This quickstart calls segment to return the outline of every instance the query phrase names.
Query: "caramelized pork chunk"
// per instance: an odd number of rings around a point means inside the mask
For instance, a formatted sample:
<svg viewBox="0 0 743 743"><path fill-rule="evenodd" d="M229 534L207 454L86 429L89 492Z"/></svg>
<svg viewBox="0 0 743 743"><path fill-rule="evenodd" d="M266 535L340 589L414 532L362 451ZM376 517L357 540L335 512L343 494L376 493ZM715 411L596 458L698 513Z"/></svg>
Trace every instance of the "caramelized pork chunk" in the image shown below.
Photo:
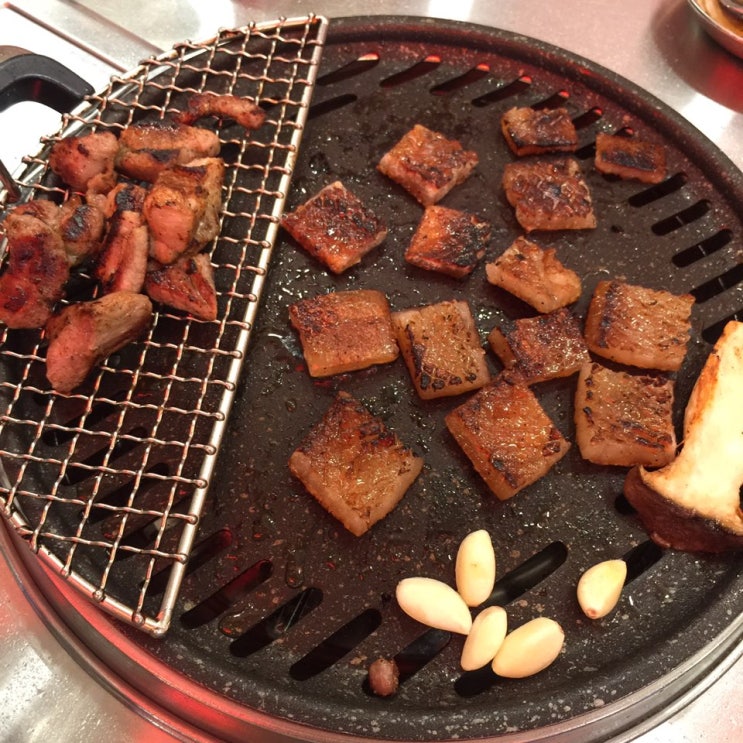
<svg viewBox="0 0 743 743"><path fill-rule="evenodd" d="M636 465L659 467L668 463L675 457L676 441L672 420L674 393L674 382L663 375L637 374L611 370L596 363L588 363L581 368L575 400L576 439L583 458L597 464L630 467Z"/></svg>
<svg viewBox="0 0 743 743"><path fill-rule="evenodd" d="M165 266L158 264L150 264L145 277L144 290L152 300L188 313L197 318L208 321L217 319L217 298L214 279L214 271L208 255L201 253L194 256L180 258L175 263Z"/></svg>
<svg viewBox="0 0 743 743"><path fill-rule="evenodd" d="M79 198L73 197L60 207L59 214L59 230L63 245L69 261L72 266L78 265L99 253L106 225L104 214L98 207L83 203Z"/></svg>
<svg viewBox="0 0 743 743"><path fill-rule="evenodd" d="M570 446L552 422L529 387L503 373L446 416L447 427L476 470L499 499L507 499L545 475L550 468L565 455Z"/></svg>
<svg viewBox="0 0 743 743"><path fill-rule="evenodd" d="M187 164L196 159L211 158L217 156L221 146L217 135L212 131L182 124L169 124L162 122L129 126L121 132L115 163L116 169L125 175L136 180L154 182L161 171L168 167Z"/></svg>
<svg viewBox="0 0 743 743"><path fill-rule="evenodd" d="M595 168L603 173L615 175L625 179L632 179L651 184L658 183L664 180L666 176L666 154L664 146L624 136L599 133L596 138Z"/></svg>
<svg viewBox="0 0 743 743"><path fill-rule="evenodd" d="M119 211L111 219L95 269L95 275L99 280L104 293L125 291L134 292L141 291L144 283L149 253L149 233L140 213L129 211Z"/></svg>
<svg viewBox="0 0 743 743"><path fill-rule="evenodd" d="M421 268L438 272L461 279L470 274L484 254L491 235L491 225L472 214L436 205L427 207L405 255L406 262Z"/></svg>
<svg viewBox="0 0 743 743"><path fill-rule="evenodd" d="M581 280L577 273L565 267L558 259L554 248L544 249L520 235L498 259L485 265L487 282L502 288L543 313L548 313L579 300L582 287Z"/></svg>
<svg viewBox="0 0 743 743"><path fill-rule="evenodd" d="M348 393L340 392L322 419L308 434L289 459L289 468L321 505L355 535L360 536L394 509L421 471L424 461L403 445L396 435Z"/></svg>
<svg viewBox="0 0 743 743"><path fill-rule="evenodd" d="M143 214L150 233L150 256L163 265L173 263L181 257L197 254L219 234L219 215L221 208L221 194L224 178L225 166L222 158L205 158L191 161L188 165L175 165L161 171L144 200Z"/></svg>
<svg viewBox="0 0 743 743"><path fill-rule="evenodd" d="M496 327L491 332L488 337L489 344L506 368L518 374L528 384L569 376L579 371L590 359L579 322L569 310L562 308L548 314L515 320L513 329L505 333Z"/></svg>
<svg viewBox="0 0 743 743"><path fill-rule="evenodd" d="M490 380L490 373L471 310L466 301L453 300L392 313L392 322L399 346L418 395L423 399L428 399L456 395L479 388Z"/></svg>
<svg viewBox="0 0 743 743"><path fill-rule="evenodd" d="M49 158L50 167L66 184L76 191L85 192L88 188L91 181L96 178L105 177L106 182L113 182L114 161L119 148L119 141L113 133L108 131L102 131L85 135L68 137L60 140L52 146Z"/></svg>
<svg viewBox="0 0 743 743"><path fill-rule="evenodd" d="M578 141L576 129L566 109L562 108L552 109L535 109L528 107L511 108L502 116L501 127L503 135L510 149L518 156L564 152L573 152L577 149Z"/></svg>
<svg viewBox="0 0 743 743"><path fill-rule="evenodd" d="M363 369L376 364L389 363L397 358L399 351L392 328L389 304L384 294L375 290L363 289L333 292L298 301L289 307L290 321L298 332L309 374L314 377L323 377Z"/></svg>
<svg viewBox="0 0 743 743"><path fill-rule="evenodd" d="M179 123L189 125L204 117L213 117L233 120L247 130L256 130L263 124L266 117L265 111L250 98L226 94L220 94L209 92L194 94L188 100L186 109L178 117Z"/></svg>
<svg viewBox="0 0 743 743"><path fill-rule="evenodd" d="M596 228L596 222L591 195L577 162L571 158L546 161L523 161L508 163L504 168L503 185L508 202L514 207L517 220L526 232L538 230L567 230Z"/></svg>
<svg viewBox="0 0 743 743"><path fill-rule="evenodd" d="M690 295L676 295L664 290L655 290L618 281L600 281L596 287L588 309L584 331L589 350L602 357L621 363L642 368L670 371L679 370L685 356L690 333L690 317L694 298Z"/></svg>
<svg viewBox="0 0 743 743"><path fill-rule="evenodd" d="M360 262L365 255L383 242L387 235L387 229L383 222L356 196L340 182L336 181L325 187L307 201L283 217L282 225L300 246L334 273L339 274Z"/></svg>
<svg viewBox="0 0 743 743"><path fill-rule="evenodd" d="M379 171L403 187L424 206L429 206L438 202L456 186L465 181L478 163L478 157L475 151L464 150L458 141L449 139L440 133L432 131L421 125L416 125L408 132L382 157L378 165Z"/></svg>

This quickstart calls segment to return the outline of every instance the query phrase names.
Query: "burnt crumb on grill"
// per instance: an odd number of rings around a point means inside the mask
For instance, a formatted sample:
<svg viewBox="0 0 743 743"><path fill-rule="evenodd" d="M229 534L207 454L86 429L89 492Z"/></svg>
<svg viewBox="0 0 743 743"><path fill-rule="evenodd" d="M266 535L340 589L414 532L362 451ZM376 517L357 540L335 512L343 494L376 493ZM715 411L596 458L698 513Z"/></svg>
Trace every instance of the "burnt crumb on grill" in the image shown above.
<svg viewBox="0 0 743 743"><path fill-rule="evenodd" d="M209 92L189 95L186 109L176 117L179 123L189 125L204 117L213 117L233 120L247 130L256 130L265 122L266 113L253 99L227 94L220 94Z"/></svg>
<svg viewBox="0 0 743 743"><path fill-rule="evenodd" d="M577 132L566 108L546 109L535 109L528 107L514 107L506 112L501 119L501 130L510 149L518 156L576 151L578 143Z"/></svg>
<svg viewBox="0 0 743 743"><path fill-rule="evenodd" d="M387 229L382 220L364 205L362 201L338 180L325 187L304 203L282 217L282 225L300 246L334 273L339 274L361 261L362 257L383 242L387 235Z"/></svg>
<svg viewBox="0 0 743 743"><path fill-rule="evenodd" d="M476 152L464 149L459 142L416 123L388 152L383 155L377 166L379 171L403 187L424 206L429 206L438 202L456 186L465 181L478 163L478 157Z"/></svg>
<svg viewBox="0 0 743 743"><path fill-rule="evenodd" d="M595 168L602 173L615 175L624 179L632 179L651 184L659 183L665 179L667 170L665 148L661 145L625 136L599 133L596 138Z"/></svg>
<svg viewBox="0 0 743 743"><path fill-rule="evenodd" d="M412 265L461 279L470 275L484 254L492 232L489 222L469 213L436 205L426 208L410 244L405 254L405 260Z"/></svg>
<svg viewBox="0 0 743 743"><path fill-rule="evenodd" d="M375 695L385 697L392 696L397 693L399 685L399 669L394 659L379 658L370 664L368 671L368 676L369 688Z"/></svg>

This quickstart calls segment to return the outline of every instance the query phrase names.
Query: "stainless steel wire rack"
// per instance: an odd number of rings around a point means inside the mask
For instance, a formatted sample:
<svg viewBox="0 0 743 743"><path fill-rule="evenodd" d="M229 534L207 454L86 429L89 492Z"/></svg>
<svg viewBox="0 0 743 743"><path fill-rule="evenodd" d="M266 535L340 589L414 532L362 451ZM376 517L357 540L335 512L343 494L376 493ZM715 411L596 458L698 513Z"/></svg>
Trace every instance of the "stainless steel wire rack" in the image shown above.
<svg viewBox="0 0 743 743"><path fill-rule="evenodd" d="M118 131L130 124L166 118L184 109L189 94L206 91L252 97L267 111L265 125L249 135L230 121L216 121L226 167L219 237L207 248L215 271L219 309L218 320L208 323L159 307L146 336L104 361L72 395L53 392L45 378L45 339L43 331L0 329L0 500L5 517L46 564L112 615L157 637L166 633L193 544L244 361L304 128L327 29L327 20L313 15L225 31L204 42L176 44L170 52L147 60L126 76L114 77L105 91L91 96L64 118L60 132L45 140L39 155L27 159L18 180L25 201L34 198L64 199L69 195L48 168L48 154L53 143L66 136L104 129ZM95 282L82 271L69 282L65 302L95 297Z"/></svg>

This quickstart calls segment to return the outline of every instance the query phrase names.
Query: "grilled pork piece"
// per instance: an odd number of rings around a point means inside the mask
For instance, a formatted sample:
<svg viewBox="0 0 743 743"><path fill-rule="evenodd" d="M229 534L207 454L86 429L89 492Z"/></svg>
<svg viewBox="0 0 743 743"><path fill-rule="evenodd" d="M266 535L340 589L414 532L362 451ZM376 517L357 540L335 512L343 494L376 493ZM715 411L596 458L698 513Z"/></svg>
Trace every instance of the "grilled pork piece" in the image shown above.
<svg viewBox="0 0 743 743"><path fill-rule="evenodd" d="M143 208L145 196L147 195L147 190L138 184L121 181L106 196L104 210L105 218L111 218L118 211L124 211L141 212Z"/></svg>
<svg viewBox="0 0 743 743"><path fill-rule="evenodd" d="M614 280L599 282L592 297L587 314L584 331L589 350L602 357L621 363L642 368L670 371L678 370L685 356L690 333L690 316L694 299L692 295L675 295L667 291L651 289Z"/></svg>
<svg viewBox="0 0 743 743"><path fill-rule="evenodd" d="M590 359L579 322L569 310L562 308L548 314L515 320L513 329L506 333L495 327L488 336L489 345L501 360L505 367L515 372L528 384L569 376L579 371Z"/></svg>
<svg viewBox="0 0 743 743"><path fill-rule="evenodd" d="M488 282L504 289L543 313L548 313L577 301L580 296L582 287L580 277L573 271L565 267L556 256L556 249L544 249L520 235L505 252L493 262L486 264L485 269Z"/></svg>
<svg viewBox="0 0 743 743"><path fill-rule="evenodd" d="M392 328L389 304L384 294L375 290L351 290L330 293L298 301L289 307L290 320L294 328L298 331L309 373L312 377L322 377L362 369L377 364L389 363L398 357L399 351Z"/></svg>
<svg viewBox="0 0 743 743"><path fill-rule="evenodd" d="M303 204L283 216L282 225L300 246L334 273L339 274L361 261L362 257L383 242L387 235L387 229L383 222L356 196L337 180L325 187Z"/></svg>
<svg viewBox="0 0 743 743"><path fill-rule="evenodd" d="M490 380L490 372L470 308L466 301L453 300L392 313L392 322L399 346L418 395L423 399L457 395L481 387Z"/></svg>
<svg viewBox="0 0 743 743"><path fill-rule="evenodd" d="M99 189L101 181L113 185L114 161L119 148L119 141L113 133L108 131L102 131L85 135L68 137L60 140L52 146L49 158L50 167L66 184L76 191L85 192L95 178Z"/></svg>
<svg viewBox="0 0 743 743"><path fill-rule="evenodd" d="M438 202L456 186L465 181L478 163L478 157L475 151L464 150L459 142L448 138L421 125L417 124L398 141L381 159L378 165L379 171L403 187L424 206L429 206Z"/></svg>
<svg viewBox="0 0 743 743"><path fill-rule="evenodd" d="M581 368L575 399L576 439L583 458L597 464L630 467L636 465L659 467L668 463L675 457L676 441L672 418L674 394L674 382L663 375L635 374L611 370L597 363L588 363Z"/></svg>
<svg viewBox="0 0 743 743"><path fill-rule="evenodd" d="M70 393L83 382L93 367L110 355L138 337L150 321L152 310L150 299L141 294L128 292L115 292L92 301L69 305L47 322L46 330L49 341L46 360L48 380L57 392Z"/></svg>
<svg viewBox="0 0 743 743"><path fill-rule="evenodd" d="M424 269L435 271L457 278L462 279L469 275L483 256L491 235L491 225L473 214L435 205L426 208L420 223L405 254L405 259L408 263Z"/></svg>
<svg viewBox="0 0 743 743"><path fill-rule="evenodd" d="M596 144L595 165L596 169L603 173L616 175L624 179L633 179L646 183L654 184L663 181L666 176L666 153L663 146L624 136L599 133L596 138Z"/></svg>
<svg viewBox="0 0 743 743"><path fill-rule="evenodd" d="M63 295L70 270L69 262L58 230L31 214L13 211L6 217L5 224L8 257L4 271L0 277L0 320L11 328L41 328L51 315L54 306Z"/></svg>
<svg viewBox="0 0 743 743"><path fill-rule="evenodd" d="M233 120L247 130L256 130L265 122L266 112L250 98L224 94L206 92L199 94L193 94L188 100L186 110L177 116L179 123L189 125L202 118L211 116L223 119Z"/></svg>
<svg viewBox="0 0 743 743"><path fill-rule="evenodd" d="M146 273L144 289L148 296L154 301L188 313L197 318L209 321L217 318L217 299L212 265L208 255L201 253L194 256L184 257L169 265L151 264Z"/></svg>
<svg viewBox="0 0 743 743"><path fill-rule="evenodd" d="M552 422L529 387L506 374L502 374L490 384L485 386L464 403L449 413L445 418L447 427L476 470L499 499L507 499L545 475L550 468L565 455L570 446Z"/></svg>
<svg viewBox="0 0 743 743"><path fill-rule="evenodd" d="M196 159L216 157L220 150L220 142L216 134L212 131L182 124L155 123L129 126L121 132L115 164L117 170L133 179L154 182L163 169L176 165L184 165Z"/></svg>
<svg viewBox="0 0 743 743"><path fill-rule="evenodd" d="M578 141L576 129L566 109L562 108L537 110L529 107L517 107L509 110L502 116L501 123L502 132L509 147L517 156L564 152L573 152L577 149Z"/></svg>
<svg viewBox="0 0 743 743"><path fill-rule="evenodd" d="M397 436L348 393L340 392L322 419L308 434L289 459L289 469L299 479L318 502L356 536L361 536L373 525L392 511L419 474L424 461L403 445Z"/></svg>
<svg viewBox="0 0 743 743"><path fill-rule="evenodd" d="M149 252L149 234L141 214L133 211L118 211L111 219L101 252L96 266L95 273L100 282L104 293L127 291L132 292L140 292L144 284Z"/></svg>
<svg viewBox="0 0 743 743"><path fill-rule="evenodd" d="M577 163L572 157L548 161L523 161L508 163L504 168L503 185L508 202L514 207L517 220L526 231L545 230L591 229L597 226L590 192Z"/></svg>
<svg viewBox="0 0 743 743"><path fill-rule="evenodd" d="M191 161L188 165L175 165L161 171L144 200L143 214L151 235L150 256L163 265L173 263L180 257L196 254L219 234L219 215L221 207L221 193L225 170L224 161L220 158L205 158Z"/></svg>

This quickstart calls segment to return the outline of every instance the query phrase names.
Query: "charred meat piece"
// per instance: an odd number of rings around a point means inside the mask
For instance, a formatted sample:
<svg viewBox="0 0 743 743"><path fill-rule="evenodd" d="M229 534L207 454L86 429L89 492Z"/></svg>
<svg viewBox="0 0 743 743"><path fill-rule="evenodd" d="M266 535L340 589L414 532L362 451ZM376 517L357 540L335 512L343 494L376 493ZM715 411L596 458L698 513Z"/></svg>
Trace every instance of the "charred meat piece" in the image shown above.
<svg viewBox="0 0 743 743"><path fill-rule="evenodd" d="M517 156L565 152L573 152L577 149L578 141L576 129L566 109L562 108L552 109L535 109L528 107L517 107L509 110L502 116L501 123L502 132L509 147Z"/></svg>
<svg viewBox="0 0 743 743"><path fill-rule="evenodd" d="M378 165L379 171L403 187L424 206L429 206L438 202L455 187L466 180L478 163L478 157L475 151L464 150L458 141L446 138L444 135L417 124L398 141L381 159Z"/></svg>
<svg viewBox="0 0 743 743"><path fill-rule="evenodd" d="M168 167L187 164L196 159L215 157L219 153L221 145L217 135L212 131L182 124L156 123L133 125L125 128L120 135L119 148L115 163L117 171L133 179L154 182L161 171Z"/></svg>
<svg viewBox="0 0 743 743"><path fill-rule="evenodd" d="M76 191L85 192L93 179L102 179L113 184L112 178L115 158L119 148L119 141L113 133L107 130L86 135L67 137L58 141L52 146L49 158L50 167L66 184Z"/></svg>
<svg viewBox="0 0 743 743"><path fill-rule="evenodd" d="M579 371L582 366L590 360L588 351L579 322L573 314L564 307L548 314L515 320L513 329L506 333L495 327L487 338L491 347L500 358L505 367L517 373L528 384L569 376Z"/></svg>
<svg viewBox="0 0 743 743"><path fill-rule="evenodd" d="M41 328L47 322L57 301L62 298L70 270L68 259L59 232L38 218L29 214L11 212L4 221L7 238L7 261L0 279L0 320L11 328Z"/></svg>
<svg viewBox="0 0 743 743"><path fill-rule="evenodd" d="M387 235L387 229L383 222L356 196L337 180L325 187L307 201L283 217L282 225L300 246L334 273L339 274L361 261L362 257L383 242Z"/></svg>
<svg viewBox="0 0 743 743"><path fill-rule="evenodd" d="M111 218L117 211L123 211L142 212L145 198L147 194L147 190L138 184L121 181L106 195L104 213L107 218Z"/></svg>
<svg viewBox="0 0 743 743"><path fill-rule="evenodd" d="M392 313L392 322L403 357L418 395L423 399L456 395L476 389L490 381L490 373L471 310L466 301L453 300Z"/></svg>
<svg viewBox="0 0 743 743"><path fill-rule="evenodd" d="M485 266L486 276L489 283L500 287L526 302L542 313L548 313L579 300L582 286L580 278L575 272L565 267L556 256L556 249L544 249L520 235L500 257Z"/></svg>
<svg viewBox="0 0 743 743"><path fill-rule="evenodd" d="M96 206L82 202L78 197L73 197L60 207L58 227L69 262L73 266L79 265L99 252L106 225L105 216L101 210Z"/></svg>
<svg viewBox="0 0 743 743"><path fill-rule="evenodd" d="M223 159L218 158L195 159L187 165L176 165L161 171L144 200L143 213L151 235L150 254L157 262L166 265L174 262L181 257L196 254L219 234L219 217L225 168Z"/></svg>
<svg viewBox="0 0 743 743"><path fill-rule="evenodd" d="M674 382L663 375L637 374L611 370L596 363L587 363L580 372L575 400L576 439L583 458L596 464L630 467L636 465L656 467L669 463L675 457L676 441L672 418L674 394Z"/></svg>
<svg viewBox="0 0 743 743"><path fill-rule="evenodd" d="M552 422L529 387L503 373L446 416L446 425L457 442L494 494L501 500L507 499L545 475L550 468L565 455L570 446Z"/></svg>
<svg viewBox="0 0 743 743"><path fill-rule="evenodd" d="M584 331L589 350L604 358L637 367L667 371L676 371L681 365L685 356L690 333L690 316L694 299L692 295L676 295L664 290L656 290L615 280L598 282L588 309Z"/></svg>
<svg viewBox="0 0 743 743"><path fill-rule="evenodd" d="M665 148L661 145L624 136L599 133L596 138L595 168L603 173L615 175L625 179L632 179L651 184L659 183L666 178L666 155Z"/></svg>
<svg viewBox="0 0 743 743"><path fill-rule="evenodd" d="M158 264L150 265L145 276L144 290L152 300L188 313L197 318L208 321L217 319L217 297L215 287L213 267L208 255L201 253L194 256L184 257L167 266Z"/></svg>
<svg viewBox="0 0 743 743"><path fill-rule="evenodd" d="M405 260L412 265L462 279L469 275L483 256L491 235L491 225L473 214L435 205L426 208L420 223L405 254Z"/></svg>
<svg viewBox="0 0 743 743"><path fill-rule="evenodd" d="M526 231L588 229L597 227L591 195L577 162L571 158L548 161L523 161L508 163L504 168L503 185L508 202L514 207L517 220Z"/></svg>
<svg viewBox="0 0 743 743"><path fill-rule="evenodd" d="M334 292L298 301L289 307L290 320L294 328L298 331L309 373L312 377L322 377L362 369L377 364L389 363L398 357L399 351L392 328L389 304L384 294L375 290L351 290Z"/></svg>
<svg viewBox="0 0 743 743"><path fill-rule="evenodd" d="M247 130L256 130L263 124L266 117L265 111L250 98L226 94L206 93L194 94L188 100L186 110L179 114L178 119L179 123L189 125L204 117L213 117L233 120Z"/></svg>
<svg viewBox="0 0 743 743"><path fill-rule="evenodd" d="M82 383L93 368L104 359L138 337L151 320L152 308L149 298L141 294L128 292L115 292L92 301L69 305L47 322L46 329L49 340L46 360L48 380L57 392L69 393Z"/></svg>
<svg viewBox="0 0 743 743"><path fill-rule="evenodd" d="M132 292L140 292L144 284L149 254L149 234L141 214L133 211L119 211L111 218L102 249L96 266L95 273L100 282L104 293L127 291Z"/></svg>
<svg viewBox="0 0 743 743"><path fill-rule="evenodd" d="M289 469L299 479L318 502L356 536L360 536L394 509L421 471L424 461L402 444L398 437L348 393L340 392L322 419L309 433L289 459Z"/></svg>

